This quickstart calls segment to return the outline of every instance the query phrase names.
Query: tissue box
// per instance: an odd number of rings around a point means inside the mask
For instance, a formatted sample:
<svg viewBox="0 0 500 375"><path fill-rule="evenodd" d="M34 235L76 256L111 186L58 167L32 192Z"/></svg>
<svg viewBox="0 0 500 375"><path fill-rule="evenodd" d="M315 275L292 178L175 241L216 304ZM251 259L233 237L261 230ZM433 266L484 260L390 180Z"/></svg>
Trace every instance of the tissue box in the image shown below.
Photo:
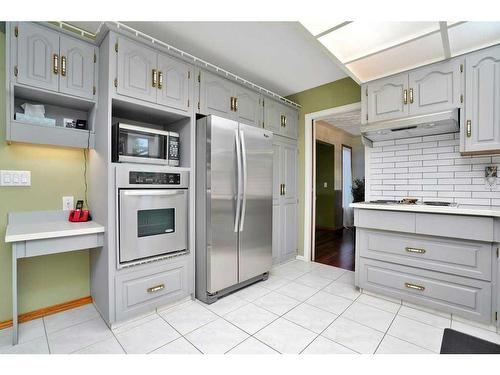
<svg viewBox="0 0 500 375"><path fill-rule="evenodd" d="M37 117L29 116L25 114L21 113L16 113L15 118L18 121L26 123L39 125L50 126L55 126L56 124L56 120L54 119L42 117Z"/></svg>

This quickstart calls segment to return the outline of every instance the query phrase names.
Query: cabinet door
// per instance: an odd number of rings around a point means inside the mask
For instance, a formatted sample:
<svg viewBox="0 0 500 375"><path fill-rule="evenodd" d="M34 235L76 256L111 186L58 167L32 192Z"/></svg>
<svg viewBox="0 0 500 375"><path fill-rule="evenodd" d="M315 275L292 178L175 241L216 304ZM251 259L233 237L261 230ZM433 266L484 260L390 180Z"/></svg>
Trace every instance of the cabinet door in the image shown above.
<svg viewBox="0 0 500 375"><path fill-rule="evenodd" d="M157 98L157 88L153 86L153 69L157 69L157 53L152 50L131 41L125 38L118 38L118 50L117 73L118 84L117 89L117 93L123 95L151 102L156 102Z"/></svg>
<svg viewBox="0 0 500 375"><path fill-rule="evenodd" d="M297 131L298 113L297 111L293 109L288 107L284 107L284 111L283 115L285 116L282 131L282 135L290 138L297 139Z"/></svg>
<svg viewBox="0 0 500 375"><path fill-rule="evenodd" d="M367 102L368 123L404 117L408 115L408 74L402 74L366 84L368 96Z"/></svg>
<svg viewBox="0 0 500 375"><path fill-rule="evenodd" d="M297 206L296 202L291 204L284 204L282 211L282 220L283 226L282 235L283 233L282 242L283 240L281 259L286 260L293 258L295 258L297 250Z"/></svg>
<svg viewBox="0 0 500 375"><path fill-rule="evenodd" d="M90 99L94 98L94 69L96 64L94 62L94 46L84 42L62 35L60 38L60 59L61 63L60 70L60 92Z"/></svg>
<svg viewBox="0 0 500 375"><path fill-rule="evenodd" d="M273 206L273 219L272 248L272 252L273 264L279 263L281 260L280 254L282 253L281 246L282 233L281 212L282 205L278 204Z"/></svg>
<svg viewBox="0 0 500 375"><path fill-rule="evenodd" d="M466 56L466 68L465 127L461 130L465 132L465 151L469 152L476 151L500 151L500 47L495 47Z"/></svg>
<svg viewBox="0 0 500 375"><path fill-rule="evenodd" d="M281 193L282 175L282 165L283 167L282 159L283 155L282 150L282 146L280 142L276 140L276 137L274 137L273 144L273 204L278 204L280 200L281 196L280 191Z"/></svg>
<svg viewBox="0 0 500 375"><path fill-rule="evenodd" d="M282 106L280 103L268 98L264 98L264 128L271 131L275 134L281 134L282 130L280 117L282 114Z"/></svg>
<svg viewBox="0 0 500 375"><path fill-rule="evenodd" d="M207 115L211 114L230 119L235 119L235 112L231 110L231 100L234 90L234 84L228 80L213 74L203 71L201 72L200 93L200 113Z"/></svg>
<svg viewBox="0 0 500 375"><path fill-rule="evenodd" d="M296 203L297 196L296 187L297 158L297 148L296 144L286 143L282 146L282 164L281 168L282 172L282 177L284 185L284 192L283 199L287 204L292 203Z"/></svg>
<svg viewBox="0 0 500 375"><path fill-rule="evenodd" d="M17 41L17 64L18 69L17 82L28 85L54 91L58 91L59 87L59 34L41 26L30 23L20 23L18 27L18 37L13 36Z"/></svg>
<svg viewBox="0 0 500 375"><path fill-rule="evenodd" d="M248 125L258 127L262 127L262 106L261 95L238 85L235 86L234 96L236 99L236 111L237 121Z"/></svg>
<svg viewBox="0 0 500 375"><path fill-rule="evenodd" d="M186 111L188 110L190 103L189 104L190 92L189 88L190 78L190 71L192 68L190 65L178 60L165 55L160 54L158 57L158 67L159 81L157 102L160 104Z"/></svg>
<svg viewBox="0 0 500 375"><path fill-rule="evenodd" d="M409 73L409 87L408 98L410 105L410 114L415 115L429 113L438 112L461 107L460 96L462 93L463 72L462 74L460 67L463 62L462 59L454 59L454 60L432 65Z"/></svg>

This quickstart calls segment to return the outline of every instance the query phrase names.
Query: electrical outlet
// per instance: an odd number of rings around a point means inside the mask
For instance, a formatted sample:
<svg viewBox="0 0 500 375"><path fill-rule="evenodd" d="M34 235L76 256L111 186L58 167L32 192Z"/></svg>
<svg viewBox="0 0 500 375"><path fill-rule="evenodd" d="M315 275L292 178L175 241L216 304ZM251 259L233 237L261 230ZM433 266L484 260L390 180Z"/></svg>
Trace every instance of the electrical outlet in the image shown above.
<svg viewBox="0 0 500 375"><path fill-rule="evenodd" d="M63 210L68 211L74 209L74 197L72 196L64 196L63 198L62 196L63 206Z"/></svg>
<svg viewBox="0 0 500 375"><path fill-rule="evenodd" d="M11 186L15 187L20 186L31 186L31 171L4 170L0 170L0 186Z"/></svg>
<svg viewBox="0 0 500 375"><path fill-rule="evenodd" d="M324 188L328 188L328 183L326 182L324 182L323 185Z"/></svg>

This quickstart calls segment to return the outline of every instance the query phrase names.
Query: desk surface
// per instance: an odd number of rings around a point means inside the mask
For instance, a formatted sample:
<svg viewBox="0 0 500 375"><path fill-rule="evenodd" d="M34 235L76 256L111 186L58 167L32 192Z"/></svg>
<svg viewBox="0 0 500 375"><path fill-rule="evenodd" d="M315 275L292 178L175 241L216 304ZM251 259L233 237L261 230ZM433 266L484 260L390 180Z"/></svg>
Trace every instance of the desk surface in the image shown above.
<svg viewBox="0 0 500 375"><path fill-rule="evenodd" d="M9 214L9 223L6 230L5 242L7 243L45 239L99 233L105 232L105 227L94 221L77 223L69 222L67 219L68 212L61 212L56 213L52 212L41 213L43 212L23 213L13 213ZM21 220L16 219L21 217Z"/></svg>

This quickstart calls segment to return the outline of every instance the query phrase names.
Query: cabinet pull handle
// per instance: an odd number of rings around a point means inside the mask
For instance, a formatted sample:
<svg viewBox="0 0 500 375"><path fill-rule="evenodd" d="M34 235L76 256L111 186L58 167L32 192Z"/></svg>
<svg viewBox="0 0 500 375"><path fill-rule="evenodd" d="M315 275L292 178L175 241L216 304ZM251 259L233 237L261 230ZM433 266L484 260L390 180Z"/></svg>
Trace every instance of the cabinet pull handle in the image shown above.
<svg viewBox="0 0 500 375"><path fill-rule="evenodd" d="M160 284L149 288L147 288L147 292L150 293L154 293L162 290L166 287L165 286L164 284Z"/></svg>
<svg viewBox="0 0 500 375"><path fill-rule="evenodd" d="M156 88L157 87L158 75L158 71L155 69L153 69L152 72L152 87Z"/></svg>
<svg viewBox="0 0 500 375"><path fill-rule="evenodd" d="M410 283L406 283L404 284L406 288L412 289L420 291L424 291L425 289L425 287L420 285Z"/></svg>
<svg viewBox="0 0 500 375"><path fill-rule="evenodd" d="M230 110L233 111L234 111L234 97L230 97Z"/></svg>
<svg viewBox="0 0 500 375"><path fill-rule="evenodd" d="M409 247L407 247L405 248L406 252L413 253L423 254L426 253L426 250L424 249Z"/></svg>
<svg viewBox="0 0 500 375"><path fill-rule="evenodd" d="M158 71L158 89L162 89L163 87L163 73L162 71Z"/></svg>
<svg viewBox="0 0 500 375"><path fill-rule="evenodd" d="M280 118L281 125L282 127L286 127L286 124L287 120L285 115L281 115Z"/></svg>
<svg viewBox="0 0 500 375"><path fill-rule="evenodd" d="M467 137L471 137L471 120L467 120L466 123L466 133Z"/></svg>
<svg viewBox="0 0 500 375"><path fill-rule="evenodd" d="M59 58L58 54L53 54L53 73L57 75L59 71Z"/></svg>
<svg viewBox="0 0 500 375"><path fill-rule="evenodd" d="M280 184L280 195L283 195L283 184Z"/></svg>
<svg viewBox="0 0 500 375"><path fill-rule="evenodd" d="M403 91L403 103L406 105L408 102L408 91L409 90L405 89Z"/></svg>
<svg viewBox="0 0 500 375"><path fill-rule="evenodd" d="M66 76L66 56L61 56L61 74L62 76Z"/></svg>
<svg viewBox="0 0 500 375"><path fill-rule="evenodd" d="M413 88L410 88L409 91L409 95L410 103L412 104L414 101L414 93Z"/></svg>
<svg viewBox="0 0 500 375"><path fill-rule="evenodd" d="M238 106L237 97L234 97L234 111L236 112L238 110Z"/></svg>
<svg viewBox="0 0 500 375"><path fill-rule="evenodd" d="M286 186L287 185L283 184L283 195L286 195Z"/></svg>

